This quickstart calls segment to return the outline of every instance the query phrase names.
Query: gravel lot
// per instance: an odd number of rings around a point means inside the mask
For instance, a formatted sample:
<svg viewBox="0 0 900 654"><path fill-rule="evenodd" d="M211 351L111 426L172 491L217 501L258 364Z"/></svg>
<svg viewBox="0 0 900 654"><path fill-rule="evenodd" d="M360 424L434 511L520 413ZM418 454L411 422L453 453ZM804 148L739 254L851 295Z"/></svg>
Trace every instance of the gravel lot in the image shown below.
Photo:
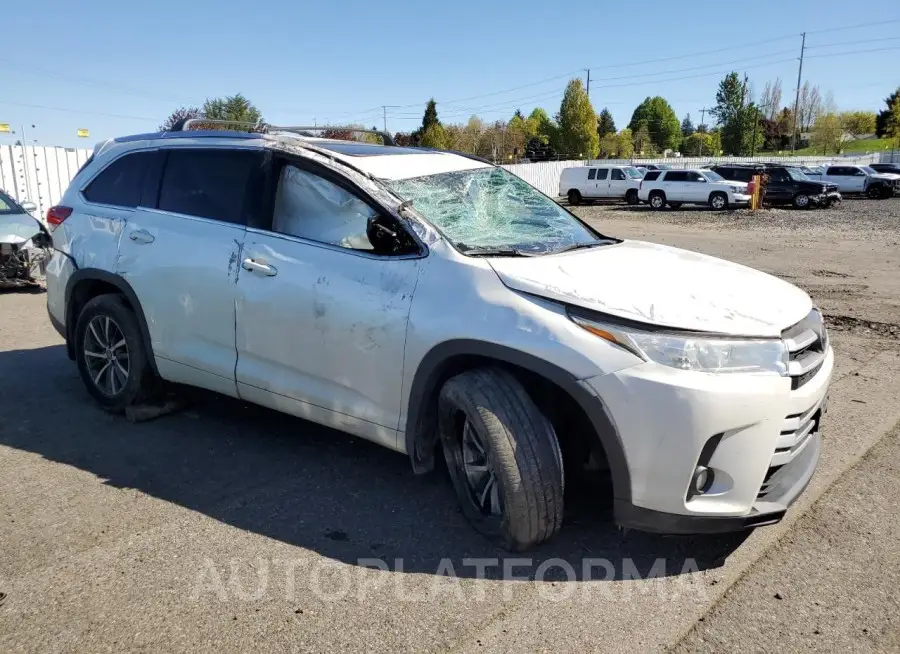
<svg viewBox="0 0 900 654"><path fill-rule="evenodd" d="M0 293L0 407L0 651L432 651L732 651L896 650L900 546L897 539L900 448L889 434L900 422L900 199L882 201L847 200L839 210L721 213L687 208L657 213L618 206L579 207L575 210L608 234L676 245L752 265L805 287L826 312L838 358L819 469L809 488L780 525L721 538L669 538L621 532L610 526L603 501L590 497L570 511L561 535L521 561L489 546L467 528L445 479L413 477L405 458L335 432L240 402L197 394L186 411L134 425L94 408L46 317L43 294ZM525 579L500 580L504 564ZM486 578L479 580L472 559L484 559Z"/></svg>

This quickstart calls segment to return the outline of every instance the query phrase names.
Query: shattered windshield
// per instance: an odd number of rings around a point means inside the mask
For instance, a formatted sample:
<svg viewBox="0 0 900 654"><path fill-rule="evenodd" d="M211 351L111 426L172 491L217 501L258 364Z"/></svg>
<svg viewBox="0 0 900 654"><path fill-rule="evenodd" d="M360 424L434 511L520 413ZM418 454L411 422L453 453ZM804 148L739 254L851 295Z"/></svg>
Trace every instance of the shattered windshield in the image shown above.
<svg viewBox="0 0 900 654"><path fill-rule="evenodd" d="M404 200L412 202L413 208L440 230L460 251L476 253L481 250L486 254L534 255L616 242L598 235L553 201L516 176L498 167L443 173L409 179L388 181L387 185Z"/></svg>
<svg viewBox="0 0 900 654"><path fill-rule="evenodd" d="M803 171L797 168L785 168L786 171L792 180L797 181L810 181L808 177L803 173Z"/></svg>

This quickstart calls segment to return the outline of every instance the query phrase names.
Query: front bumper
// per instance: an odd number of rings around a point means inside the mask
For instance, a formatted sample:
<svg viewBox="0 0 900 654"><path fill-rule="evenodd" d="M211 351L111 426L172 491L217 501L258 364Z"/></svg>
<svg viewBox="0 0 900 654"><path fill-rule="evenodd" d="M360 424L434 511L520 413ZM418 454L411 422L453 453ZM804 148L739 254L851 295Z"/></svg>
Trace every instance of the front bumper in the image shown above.
<svg viewBox="0 0 900 654"><path fill-rule="evenodd" d="M732 195L731 204L739 205L748 204L750 203L752 196L748 194L742 194L736 193Z"/></svg>
<svg viewBox="0 0 900 654"><path fill-rule="evenodd" d="M810 197L810 198L816 206L829 206L842 201L842 195L837 191L829 191L824 193Z"/></svg>
<svg viewBox="0 0 900 654"><path fill-rule="evenodd" d="M615 520L620 526L661 533L709 533L730 531L778 522L807 486L815 470L820 452L819 425L834 365L833 351L829 350L820 370L804 385L792 391L790 379L772 376L712 375L679 371L650 362L586 381L603 403L617 429L625 454L630 480L630 497L615 497ZM692 494L693 473L699 463L713 470L714 482L705 494Z"/></svg>

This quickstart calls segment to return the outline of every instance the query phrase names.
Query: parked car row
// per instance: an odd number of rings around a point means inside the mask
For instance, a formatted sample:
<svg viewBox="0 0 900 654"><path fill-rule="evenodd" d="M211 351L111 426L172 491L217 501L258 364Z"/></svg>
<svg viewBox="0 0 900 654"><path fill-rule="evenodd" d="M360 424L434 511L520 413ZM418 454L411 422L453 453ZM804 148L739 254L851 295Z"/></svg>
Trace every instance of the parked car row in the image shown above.
<svg viewBox="0 0 900 654"><path fill-rule="evenodd" d="M668 165L648 164L637 166L619 165L574 167L563 170L560 179L559 196L567 198L571 205L601 199L623 199L629 204L648 203L652 209L677 208L683 204L704 204L717 210L749 205L752 194L749 184L756 175L762 178L763 202L768 205L791 205L799 209L833 206L842 200L842 194L861 194L873 199L888 198L900 191L900 164L876 164L872 166L832 165L813 168L775 163L735 163L731 164L716 164L694 169L674 169Z"/></svg>

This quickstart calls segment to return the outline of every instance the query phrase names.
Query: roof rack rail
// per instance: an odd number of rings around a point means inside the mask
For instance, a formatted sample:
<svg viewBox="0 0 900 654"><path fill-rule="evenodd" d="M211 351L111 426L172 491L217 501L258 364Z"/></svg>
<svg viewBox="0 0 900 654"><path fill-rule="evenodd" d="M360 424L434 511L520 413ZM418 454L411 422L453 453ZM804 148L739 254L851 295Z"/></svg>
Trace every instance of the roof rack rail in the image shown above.
<svg viewBox="0 0 900 654"><path fill-rule="evenodd" d="M195 118L185 119L175 124L171 131L190 131L191 128L200 125L228 125L246 127L251 131L264 133L266 129L265 123L256 123L239 121L224 119L210 119L209 118Z"/></svg>
<svg viewBox="0 0 900 654"><path fill-rule="evenodd" d="M304 135L309 132L333 130L334 131L346 131L358 133L366 133L381 136L386 146L396 146L395 142L389 133L382 130L361 128L353 126L339 126L331 125L309 126L285 126L265 125L266 133L279 132L277 131L297 133Z"/></svg>
<svg viewBox="0 0 900 654"><path fill-rule="evenodd" d="M171 131L188 131L193 127L203 125L226 125L239 126L250 129L248 131L261 133L288 132L308 136L312 136L311 132L319 132L328 130L375 134L382 137L385 146L395 146L395 142L389 133L382 130L361 128L353 126L335 126L331 125L317 126L277 126L261 122L255 123L230 120L199 118L189 118L175 124Z"/></svg>

